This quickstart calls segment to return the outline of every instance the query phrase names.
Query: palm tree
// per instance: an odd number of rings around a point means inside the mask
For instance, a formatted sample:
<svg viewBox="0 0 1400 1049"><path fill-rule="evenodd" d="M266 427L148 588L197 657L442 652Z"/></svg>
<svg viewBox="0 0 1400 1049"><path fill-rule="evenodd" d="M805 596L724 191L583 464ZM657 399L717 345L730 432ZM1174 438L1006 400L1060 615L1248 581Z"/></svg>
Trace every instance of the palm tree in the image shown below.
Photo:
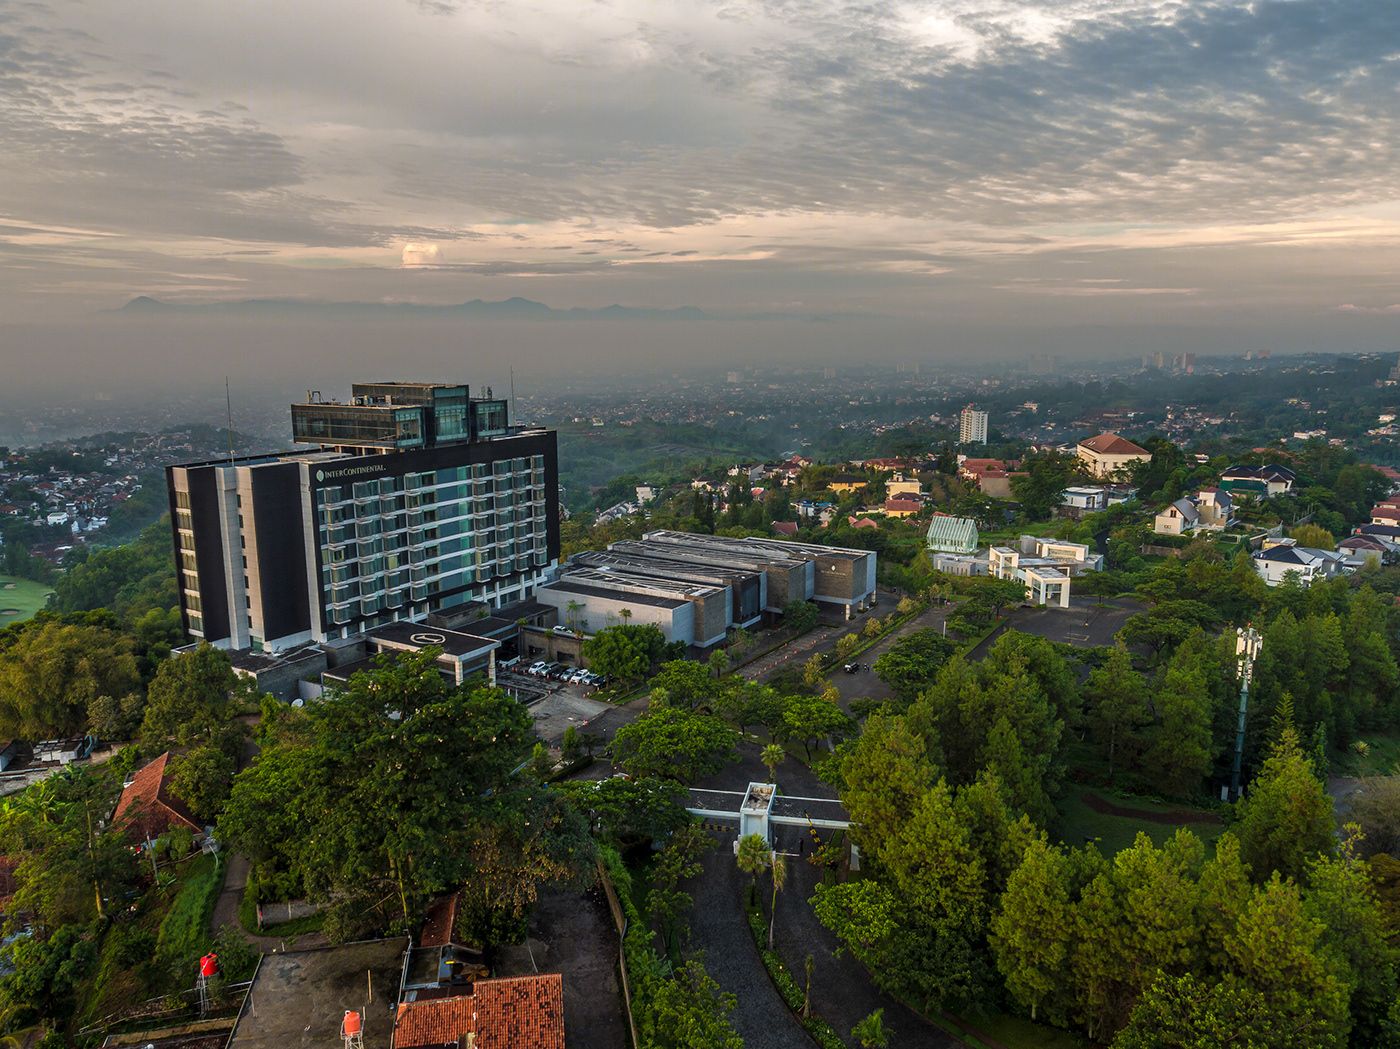
<svg viewBox="0 0 1400 1049"><path fill-rule="evenodd" d="M870 1014L856 1025L852 1030L852 1035L858 1039L863 1049L884 1049L888 1044L889 1032L883 1026L882 1020L883 1008L879 1008Z"/></svg>
<svg viewBox="0 0 1400 1049"><path fill-rule="evenodd" d="M770 743L761 750L761 762L769 768L769 783L774 782L776 766L784 760L786 755L782 745L775 743Z"/></svg>
<svg viewBox="0 0 1400 1049"><path fill-rule="evenodd" d="M771 852L767 842L760 834L749 834L739 840L736 856L736 862L740 871L751 874L753 880L750 891L751 900L756 892L757 874L769 864Z"/></svg>
<svg viewBox="0 0 1400 1049"><path fill-rule="evenodd" d="M773 943L776 912L776 901L778 892L783 888L786 879L787 867L784 857L774 850L770 857L770 870L773 886L773 895L770 909L769 950L773 950Z"/></svg>
<svg viewBox="0 0 1400 1049"><path fill-rule="evenodd" d="M571 599L565 606L569 614L566 626L573 628L575 614L584 607L583 603Z"/></svg>
<svg viewBox="0 0 1400 1049"><path fill-rule="evenodd" d="M622 619L625 625L628 623L634 614L632 610L628 608L619 609L618 614Z"/></svg>

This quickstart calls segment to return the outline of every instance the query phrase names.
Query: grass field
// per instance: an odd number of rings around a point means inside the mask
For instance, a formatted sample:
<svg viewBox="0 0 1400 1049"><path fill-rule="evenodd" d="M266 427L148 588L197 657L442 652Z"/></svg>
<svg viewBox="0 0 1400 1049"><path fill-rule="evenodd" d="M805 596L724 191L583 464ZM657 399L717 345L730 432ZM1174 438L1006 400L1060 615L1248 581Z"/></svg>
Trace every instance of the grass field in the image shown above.
<svg viewBox="0 0 1400 1049"><path fill-rule="evenodd" d="M1353 747L1333 757L1331 771L1333 775L1344 776L1392 775L1400 763L1400 734L1375 732L1377 733L1362 733L1358 738L1366 743L1366 754L1359 754Z"/></svg>
<svg viewBox="0 0 1400 1049"><path fill-rule="evenodd" d="M991 1014L974 1018L969 1021L979 1030L1010 1049L1089 1049L1094 1043L1070 1032L1036 1023L1017 1017L998 1014Z"/></svg>
<svg viewBox="0 0 1400 1049"><path fill-rule="evenodd" d="M14 577L0 575L0 629L11 623L29 619L38 611L46 607L48 597L52 590L48 585Z"/></svg>
<svg viewBox="0 0 1400 1049"><path fill-rule="evenodd" d="M1210 813L1175 805L1136 798L1118 798L1110 792L1069 784L1060 797L1060 817L1051 831L1068 847L1082 847L1088 840L1097 839L1100 852L1108 858L1133 844L1139 832L1146 832L1159 847L1181 827L1187 827L1209 847L1225 828L1218 820L1196 821ZM1097 799L1100 805L1130 810L1137 815L1125 815L1096 811L1089 799ZM1170 818L1179 814L1187 818L1179 820Z"/></svg>

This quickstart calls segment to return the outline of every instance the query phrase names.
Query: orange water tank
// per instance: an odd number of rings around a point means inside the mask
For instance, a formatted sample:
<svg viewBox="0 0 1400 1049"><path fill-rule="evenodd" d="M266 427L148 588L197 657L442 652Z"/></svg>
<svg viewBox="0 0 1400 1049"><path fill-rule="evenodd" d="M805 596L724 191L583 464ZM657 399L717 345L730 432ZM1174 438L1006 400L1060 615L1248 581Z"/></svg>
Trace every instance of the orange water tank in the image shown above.
<svg viewBox="0 0 1400 1049"><path fill-rule="evenodd" d="M361 1033L362 1023L362 1019L358 1012L347 1010L344 1015L342 1030L343 1036L353 1036Z"/></svg>

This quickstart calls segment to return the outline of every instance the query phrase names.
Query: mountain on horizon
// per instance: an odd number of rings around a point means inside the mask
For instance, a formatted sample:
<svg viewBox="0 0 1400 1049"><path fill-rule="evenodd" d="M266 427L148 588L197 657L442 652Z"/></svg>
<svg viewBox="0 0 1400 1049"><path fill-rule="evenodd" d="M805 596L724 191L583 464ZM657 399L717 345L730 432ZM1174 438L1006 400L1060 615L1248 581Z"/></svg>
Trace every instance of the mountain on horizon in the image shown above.
<svg viewBox="0 0 1400 1049"><path fill-rule="evenodd" d="M408 303L326 302L273 299L254 299L226 302L193 304L167 303L142 294L118 309L98 311L102 314L182 314L255 316L324 315L332 312L342 317L351 315L362 318L411 316L522 320L690 320L711 319L711 315L696 307L688 306L666 309L634 308L616 304L596 309L581 308L559 309L520 297L499 301L474 300L454 305L435 306Z"/></svg>
<svg viewBox="0 0 1400 1049"><path fill-rule="evenodd" d="M715 314L694 306L661 309L628 307L616 304L594 309L579 307L559 309L518 296L499 301L474 300L453 305L425 305L409 303L332 302L280 299L254 299L198 304L167 303L142 294L119 308L97 311L96 315L141 316L180 315L262 318L298 318L381 320L407 318L526 321L697 321L829 323L878 319L879 315L836 311L813 313L786 311Z"/></svg>

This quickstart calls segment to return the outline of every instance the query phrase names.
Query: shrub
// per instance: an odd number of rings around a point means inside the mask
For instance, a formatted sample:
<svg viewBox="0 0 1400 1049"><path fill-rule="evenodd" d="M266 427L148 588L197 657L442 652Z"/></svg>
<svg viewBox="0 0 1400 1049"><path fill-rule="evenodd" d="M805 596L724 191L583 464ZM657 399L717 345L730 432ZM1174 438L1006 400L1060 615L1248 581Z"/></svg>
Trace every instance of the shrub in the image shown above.
<svg viewBox="0 0 1400 1049"><path fill-rule="evenodd" d="M745 906L750 929L770 977L782 998L807 1031L823 1049L846 1049L845 1044L825 1020L814 1013L804 1020L800 1015L805 1001L805 994L791 973L786 967L777 951L767 949L768 925L763 915L761 905L746 898Z"/></svg>

